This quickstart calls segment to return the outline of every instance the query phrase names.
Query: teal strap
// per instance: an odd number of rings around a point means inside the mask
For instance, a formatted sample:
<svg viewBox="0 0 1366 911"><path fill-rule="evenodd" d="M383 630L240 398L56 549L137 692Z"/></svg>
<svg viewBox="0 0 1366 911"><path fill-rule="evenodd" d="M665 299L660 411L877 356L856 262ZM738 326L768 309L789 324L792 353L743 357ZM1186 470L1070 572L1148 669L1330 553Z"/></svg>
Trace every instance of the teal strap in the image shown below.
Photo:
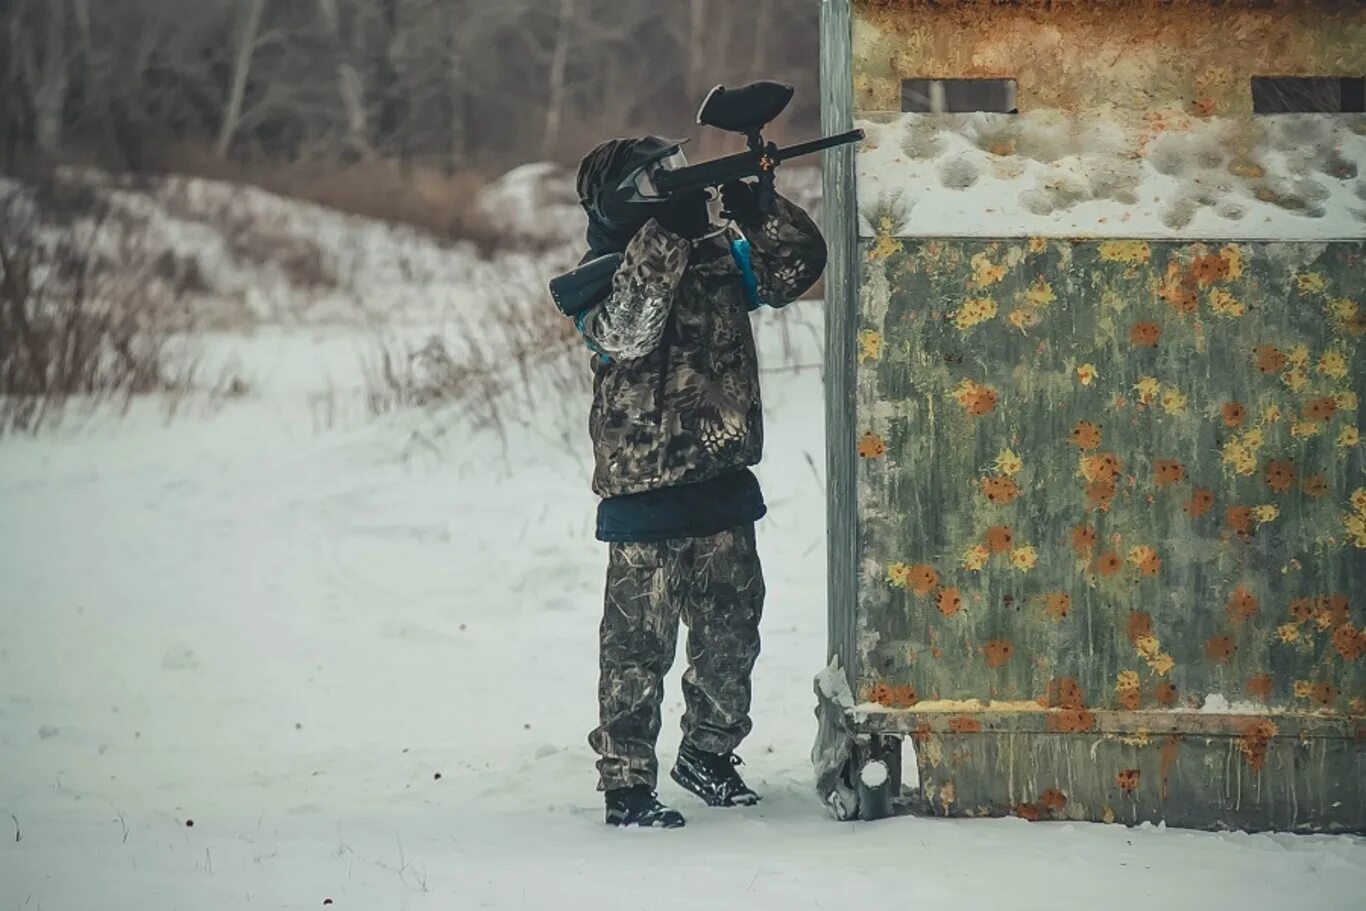
<svg viewBox="0 0 1366 911"><path fill-rule="evenodd" d="M751 311L763 305L758 296L757 279L753 271L750 241L745 236L741 235L730 239L729 244L732 256L740 272L743 287Z"/></svg>

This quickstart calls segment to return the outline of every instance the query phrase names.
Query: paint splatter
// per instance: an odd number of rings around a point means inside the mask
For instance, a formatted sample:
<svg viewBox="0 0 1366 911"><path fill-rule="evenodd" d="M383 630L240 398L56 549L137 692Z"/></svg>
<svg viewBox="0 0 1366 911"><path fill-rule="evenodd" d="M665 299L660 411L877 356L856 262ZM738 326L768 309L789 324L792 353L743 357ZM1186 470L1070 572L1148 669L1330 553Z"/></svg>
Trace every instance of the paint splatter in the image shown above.
<svg viewBox="0 0 1366 911"><path fill-rule="evenodd" d="M860 439L857 446L857 454L864 459L872 459L881 457L886 453L886 447L884 441L878 434L868 430Z"/></svg>
<svg viewBox="0 0 1366 911"><path fill-rule="evenodd" d="M1014 647L1010 640L998 639L986 642L982 649L988 668L999 668L1007 664L1013 655Z"/></svg>

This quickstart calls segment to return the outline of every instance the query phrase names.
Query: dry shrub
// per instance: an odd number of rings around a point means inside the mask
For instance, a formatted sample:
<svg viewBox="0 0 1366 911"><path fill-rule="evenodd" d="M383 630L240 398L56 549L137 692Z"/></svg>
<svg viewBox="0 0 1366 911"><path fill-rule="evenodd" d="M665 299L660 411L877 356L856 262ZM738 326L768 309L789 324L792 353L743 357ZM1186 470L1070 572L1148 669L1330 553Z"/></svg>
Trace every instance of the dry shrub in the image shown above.
<svg viewBox="0 0 1366 911"><path fill-rule="evenodd" d="M489 288L487 306L477 314L455 313L453 324L443 333L430 335L419 345L405 344L387 336L376 337L371 355L363 364L368 409L373 416L408 407L430 408L458 404L475 427L504 432L511 414L527 414L526 404L587 392L585 364L589 356L571 321L552 306L538 274L528 274Z"/></svg>
<svg viewBox="0 0 1366 911"><path fill-rule="evenodd" d="M167 301L161 299L153 279L157 263L142 247L136 226L111 224L111 210L95 196L84 199L85 215L43 207L53 191L43 187L30 196L14 190L0 200L0 432L34 431L58 416L74 398L91 405L113 401L126 408L135 395L160 391L184 394L193 381L194 366L177 353L173 344L177 330ZM54 213L59 224L44 223L40 215Z"/></svg>

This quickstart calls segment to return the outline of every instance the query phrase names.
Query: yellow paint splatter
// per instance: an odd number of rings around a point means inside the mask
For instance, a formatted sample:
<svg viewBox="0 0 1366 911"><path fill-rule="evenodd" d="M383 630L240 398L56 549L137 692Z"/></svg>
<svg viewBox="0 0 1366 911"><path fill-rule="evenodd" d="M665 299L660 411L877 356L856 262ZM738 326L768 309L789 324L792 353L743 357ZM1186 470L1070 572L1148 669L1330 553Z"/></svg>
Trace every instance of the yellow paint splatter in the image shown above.
<svg viewBox="0 0 1366 911"><path fill-rule="evenodd" d="M954 314L955 325L961 330L966 330L994 318L998 312L997 302L990 298L973 298L964 302Z"/></svg>
<svg viewBox="0 0 1366 911"><path fill-rule="evenodd" d="M1023 467L1022 459L1010 449L1004 449L998 455L995 461L995 466L998 471L1009 476L1013 476L1019 473Z"/></svg>
<svg viewBox="0 0 1366 911"><path fill-rule="evenodd" d="M1135 391L1139 394L1139 400L1145 404L1150 404L1160 394L1160 383L1156 378L1149 376L1144 376L1134 386Z"/></svg>
<svg viewBox="0 0 1366 911"><path fill-rule="evenodd" d="M1247 476L1255 473L1257 469L1257 460L1253 451L1241 440L1233 439L1226 443L1222 450L1222 461L1240 475Z"/></svg>
<svg viewBox="0 0 1366 911"><path fill-rule="evenodd" d="M1302 292L1311 293L1320 293L1326 290L1326 282L1322 274L1318 273L1301 273L1296 280L1297 286Z"/></svg>
<svg viewBox="0 0 1366 911"><path fill-rule="evenodd" d="M1349 322L1355 319L1359 308L1357 303L1347 298L1341 298L1330 302L1328 309L1332 316L1340 322Z"/></svg>
<svg viewBox="0 0 1366 911"><path fill-rule="evenodd" d="M1348 369L1345 356L1340 351L1329 351L1320 356L1317 366L1318 373L1335 380L1341 380L1347 375Z"/></svg>
<svg viewBox="0 0 1366 911"><path fill-rule="evenodd" d="M1282 413L1279 407L1275 405L1270 405L1263 411L1262 420L1263 423L1276 423L1280 421L1282 417Z"/></svg>
<svg viewBox="0 0 1366 911"><path fill-rule="evenodd" d="M1169 387L1162 393L1161 403L1164 410L1171 414L1179 414L1186 410L1188 403L1188 398L1186 394L1174 388Z"/></svg>
<svg viewBox="0 0 1366 911"><path fill-rule="evenodd" d="M973 271L972 285L983 289L1002 280L1007 271L1007 267L1003 265L998 265L991 263L986 252L980 252L972 257L970 261Z"/></svg>
<svg viewBox="0 0 1366 911"><path fill-rule="evenodd" d="M881 357L883 342L883 337L881 333L875 330L864 330L859 333L858 340L858 361L862 363L869 360L876 360Z"/></svg>
<svg viewBox="0 0 1366 911"><path fill-rule="evenodd" d="M1161 647L1160 642L1155 636L1148 635L1138 637L1135 641L1135 646L1139 654L1147 658L1154 658L1159 652Z"/></svg>
<svg viewBox="0 0 1366 911"><path fill-rule="evenodd" d="M1281 381L1291 390L1297 392L1301 391L1309 384L1309 377L1306 371L1302 368L1296 367L1281 374Z"/></svg>
<svg viewBox="0 0 1366 911"><path fill-rule="evenodd" d="M990 553L987 548L979 545L968 548L964 553L961 560L963 567L972 571L979 571L987 565L990 557Z"/></svg>
<svg viewBox="0 0 1366 911"><path fill-rule="evenodd" d="M1101 243L1099 247L1099 256L1102 261L1123 262L1132 264L1147 263L1150 258L1151 252L1148 244L1142 241L1124 240L1109 240Z"/></svg>
<svg viewBox="0 0 1366 911"><path fill-rule="evenodd" d="M1036 566L1038 558L1036 548L1027 545L1013 549L1010 556L1011 564L1016 568L1022 571L1027 572Z"/></svg>
<svg viewBox="0 0 1366 911"><path fill-rule="evenodd" d="M1300 637L1300 631L1298 625L1294 623L1285 623L1276 628L1276 634L1280 641L1287 643L1292 643L1298 641Z"/></svg>
<svg viewBox="0 0 1366 911"><path fill-rule="evenodd" d="M1090 386L1098 376L1098 372L1095 366L1091 362L1080 366L1076 369L1077 377L1080 383L1085 386Z"/></svg>
<svg viewBox="0 0 1366 911"><path fill-rule="evenodd" d="M1234 245L1229 245L1222 248L1219 255L1226 265L1227 279L1236 280L1242 276L1242 256L1240 248Z"/></svg>
<svg viewBox="0 0 1366 911"><path fill-rule="evenodd" d="M900 562L895 562L888 565L886 575L887 580L891 585L901 588L905 588L908 583L910 571L910 565Z"/></svg>
<svg viewBox="0 0 1366 911"><path fill-rule="evenodd" d="M1104 823L1109 824L1113 824L1116 819L1116 815L1114 809L1108 805L1103 808L1103 813L1102 818Z"/></svg>
<svg viewBox="0 0 1366 911"><path fill-rule="evenodd" d="M1349 502L1357 513L1366 514L1366 488L1357 488L1349 498Z"/></svg>
<svg viewBox="0 0 1366 911"><path fill-rule="evenodd" d="M1215 288L1210 295L1210 302L1212 309L1215 314L1225 318L1237 318L1243 316L1246 311L1245 306L1226 290Z"/></svg>
<svg viewBox="0 0 1366 911"><path fill-rule="evenodd" d="M1287 353L1287 359L1288 363L1295 367L1307 367L1310 357L1310 353L1306 345L1301 344L1293 347Z"/></svg>
<svg viewBox="0 0 1366 911"><path fill-rule="evenodd" d="M1356 410L1358 406L1358 398L1356 392L1341 392L1335 395L1335 402L1339 410L1348 411Z"/></svg>
<svg viewBox="0 0 1366 911"><path fill-rule="evenodd" d="M1163 652L1154 656L1148 661L1148 665L1153 672L1160 676L1165 676L1174 668L1174 660L1170 654Z"/></svg>
<svg viewBox="0 0 1366 911"><path fill-rule="evenodd" d="M1360 432L1357 427L1348 425L1341 428L1338 436L1336 442L1339 447L1346 448L1356 447L1361 442Z"/></svg>
<svg viewBox="0 0 1366 911"><path fill-rule="evenodd" d="M1041 309L1045 308L1054 302L1056 298L1052 287L1041 275L1023 295L1023 300L1030 306Z"/></svg>
<svg viewBox="0 0 1366 911"><path fill-rule="evenodd" d="M1140 685L1140 679L1137 673L1133 671L1123 671L1118 674L1116 687L1121 690L1126 689L1137 689Z"/></svg>
<svg viewBox="0 0 1366 911"><path fill-rule="evenodd" d="M1298 439L1312 438L1320 435L1323 425L1319 422L1297 422L1291 426L1291 436Z"/></svg>
<svg viewBox="0 0 1366 911"><path fill-rule="evenodd" d="M1275 505L1267 504L1256 506L1253 512L1254 517L1259 524L1265 524L1274 521L1279 515L1279 510Z"/></svg>

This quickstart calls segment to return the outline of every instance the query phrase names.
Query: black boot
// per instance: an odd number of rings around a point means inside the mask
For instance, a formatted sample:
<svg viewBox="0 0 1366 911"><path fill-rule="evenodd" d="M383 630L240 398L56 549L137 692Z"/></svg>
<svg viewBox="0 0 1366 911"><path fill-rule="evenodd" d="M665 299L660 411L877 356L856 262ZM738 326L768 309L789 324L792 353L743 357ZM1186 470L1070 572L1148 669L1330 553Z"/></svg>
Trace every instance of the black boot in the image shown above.
<svg viewBox="0 0 1366 911"><path fill-rule="evenodd" d="M685 742L680 747L677 761L671 772L671 777L681 786L703 799L708 805L713 807L750 806L760 801L760 796L746 785L735 767L741 764L740 758L733 753L720 754L707 752L691 746Z"/></svg>
<svg viewBox="0 0 1366 911"><path fill-rule="evenodd" d="M685 826L685 819L679 812L661 804L653 790L644 784L631 787L607 790L605 794L607 824L621 827L634 826L649 827L677 828Z"/></svg>

